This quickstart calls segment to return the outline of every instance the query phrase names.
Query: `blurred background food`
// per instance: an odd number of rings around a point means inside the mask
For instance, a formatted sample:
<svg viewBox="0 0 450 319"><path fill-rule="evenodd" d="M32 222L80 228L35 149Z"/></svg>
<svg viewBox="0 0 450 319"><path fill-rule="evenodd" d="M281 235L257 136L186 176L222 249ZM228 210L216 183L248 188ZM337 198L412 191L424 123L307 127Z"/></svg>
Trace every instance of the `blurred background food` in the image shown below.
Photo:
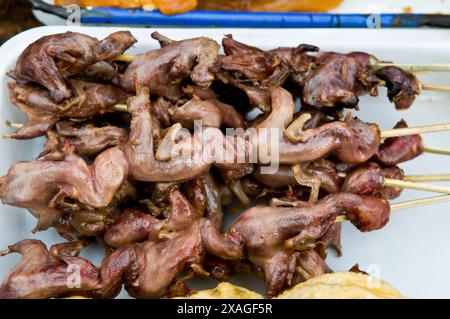
<svg viewBox="0 0 450 319"><path fill-rule="evenodd" d="M325 12L338 6L343 0L314 1L314 0L219 0L129 0L131 1L123 0L56 0L55 4L60 5L76 4L85 7L91 6L110 7L135 8L142 7L149 10L158 9L165 14L174 14L187 12L194 9L205 10L232 11L256 11L287 12L291 11L304 12Z"/></svg>
<svg viewBox="0 0 450 319"><path fill-rule="evenodd" d="M279 295L276 299L400 299L404 298L399 291L386 282L372 276L358 272L336 272L315 277L297 285Z"/></svg>
<svg viewBox="0 0 450 319"><path fill-rule="evenodd" d="M297 285L281 293L276 299L400 299L404 298L399 291L384 281L364 273L350 271L348 272L336 272L315 277ZM262 299L262 295L242 287L237 286L226 282L222 282L214 289L198 291L186 299ZM180 297L176 299L182 299L187 297Z"/></svg>
<svg viewBox="0 0 450 319"><path fill-rule="evenodd" d="M0 44L2 43L15 34L19 33L23 30L31 28L40 25L32 13L30 4L25 0L0 0Z"/></svg>

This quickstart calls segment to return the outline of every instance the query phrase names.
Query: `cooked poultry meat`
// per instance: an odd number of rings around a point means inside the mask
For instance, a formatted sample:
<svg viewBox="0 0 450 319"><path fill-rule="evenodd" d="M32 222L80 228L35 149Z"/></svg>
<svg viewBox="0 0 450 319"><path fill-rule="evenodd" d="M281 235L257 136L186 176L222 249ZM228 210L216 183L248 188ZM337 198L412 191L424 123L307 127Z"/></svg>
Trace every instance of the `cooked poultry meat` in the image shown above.
<svg viewBox="0 0 450 319"><path fill-rule="evenodd" d="M206 173L212 163L221 169L232 170L248 166L249 150L248 142L241 138L225 135L218 129L214 127L206 127L196 132L192 135L184 130L173 128L172 134L166 134L165 141L161 142L155 155L154 147L153 137L151 133L154 129L150 109L149 93L147 87L138 89L137 96L129 100L128 107L132 117L130 137L129 142L124 145L123 149L130 165L130 173L136 180L152 182L179 182L186 181Z"/></svg>
<svg viewBox="0 0 450 319"><path fill-rule="evenodd" d="M97 268L93 264L86 260L78 257L73 257L70 253L80 251L82 247L81 243L76 242L60 245L54 245L48 250L43 242L36 240L23 240L13 245L9 246L5 251L0 252L0 257L12 253L18 253L22 255L21 259L5 278L0 287L0 299L40 299L56 297L62 297L74 295L91 296L85 293L95 290L99 285L99 273ZM118 293L114 292L111 295Z"/></svg>
<svg viewBox="0 0 450 319"><path fill-rule="evenodd" d="M126 245L119 248L106 257L99 269L82 258L68 255L65 249L58 253L56 249L52 248L50 254L41 241L24 241L10 247L3 255L12 252L19 252L24 255L21 262L17 265L4 281L0 289L0 296L4 298L31 298L35 297L46 298L65 296L75 293L82 296L109 298L116 295L124 282L129 293L133 296L141 298L156 298L166 295L171 285L185 268L190 267L195 271L202 273L200 264L206 252L224 259L240 260L243 256L243 247L238 234L231 232L221 234L209 219L196 216L192 207L184 198L184 204L178 203L179 214L175 219L182 220L186 229L165 234L164 239ZM82 275L78 280L78 289L66 284L70 279L71 274L68 269L72 265L78 266L78 270ZM55 270L62 275L54 279ZM39 285L31 284L38 278ZM128 210L127 215L132 216L133 212ZM173 196L183 196L179 193Z"/></svg>
<svg viewBox="0 0 450 319"><path fill-rule="evenodd" d="M201 265L204 270L208 273L210 278L221 281L227 281L234 276L240 273L247 273L252 271L252 265L249 261L245 260L226 260L207 254L203 261Z"/></svg>
<svg viewBox="0 0 450 319"><path fill-rule="evenodd" d="M67 81L73 93L73 97L61 103L56 103L52 100L48 91L33 85L20 85L13 83L8 84L11 100L27 117L27 122L19 129L15 133L11 134L11 138L22 139L27 139L39 136L44 135L46 131L52 128L59 119L74 118L79 119L88 118L98 114L104 114L111 107L117 104L125 104L128 98L128 94L121 89L114 86L73 80Z"/></svg>
<svg viewBox="0 0 450 319"><path fill-rule="evenodd" d="M371 73L370 67L360 64L358 60L353 58L352 53L346 55L333 52L320 53L315 62L318 66L312 70L305 79L302 94L302 100L304 104L320 108L323 107L334 107L357 108L359 100L358 95L369 92L376 95L375 91L380 79Z"/></svg>
<svg viewBox="0 0 450 319"><path fill-rule="evenodd" d="M279 48L269 51L274 53L282 59L286 65L288 65L290 69L290 75L295 82L300 85L303 86L306 76L315 62L316 57L308 53L318 52L319 48L315 46L306 44L301 44L295 48L283 47Z"/></svg>
<svg viewBox="0 0 450 319"><path fill-rule="evenodd" d="M70 212L68 216L68 223L78 236L90 237L103 235L108 228L118 217L122 211L124 206L126 206L131 201L136 199L138 195L137 190L134 184L128 181L125 181L114 195L110 204L104 208L89 209L82 205L78 208L74 207L73 211Z"/></svg>
<svg viewBox="0 0 450 319"><path fill-rule="evenodd" d="M41 38L27 47L23 52L17 61L15 69L8 74L20 84L31 82L40 84L48 90L50 96L54 102L59 103L72 96L72 91L66 84L65 79L80 73L87 67L99 61L111 61L117 56L133 45L136 41L129 31L120 31L112 34L101 41L87 35L73 32L69 32L47 36Z"/></svg>
<svg viewBox="0 0 450 319"><path fill-rule="evenodd" d="M80 73L73 77L76 79L87 82L93 82L107 84L112 84L117 81L120 75L119 68L115 65L111 63L105 61L101 61L87 67Z"/></svg>
<svg viewBox="0 0 450 319"><path fill-rule="evenodd" d="M77 154L84 156L93 156L100 153L107 148L123 144L128 140L128 133L123 129L118 127L112 126L95 127L91 125L82 125L81 127L77 127L75 123L68 121L64 121L56 123L56 131L62 140L67 140L69 144L75 147Z"/></svg>
<svg viewBox="0 0 450 319"><path fill-rule="evenodd" d="M384 178L388 178L392 179L403 180L403 179L405 175L403 170L396 166L391 166L393 167L387 167L383 168L383 174ZM388 199L395 199L399 197L403 191L403 189L402 188L390 187L383 187L382 192L381 190L381 195Z"/></svg>
<svg viewBox="0 0 450 319"><path fill-rule="evenodd" d="M397 167L382 168L377 164L373 162L369 162L358 167L349 172L345 179L341 190L344 192L348 192L363 195L374 195L372 196L382 195L389 199L394 199L401 195L402 189L387 187L384 186L384 182L385 178L391 178L402 179L404 175L403 171Z"/></svg>
<svg viewBox="0 0 450 319"><path fill-rule="evenodd" d="M172 188L168 193L169 208L170 210L168 215L164 220L160 220L153 216L133 209L126 210L111 226L105 233L104 239L107 244L112 247L118 247L123 246L129 243L141 242L147 240L154 240L159 239L159 236L166 236L168 232L174 232L189 228L193 221L204 216L196 211L179 190Z"/></svg>
<svg viewBox="0 0 450 319"><path fill-rule="evenodd" d="M334 163L331 162L323 159L306 164L303 171L303 178L318 179L320 182L320 187L328 193L334 193L340 191L340 183ZM261 174L261 169L259 166L253 174L255 178L266 186L272 188L278 188L297 184L297 180L292 171L291 167L287 166L281 166L275 174Z"/></svg>
<svg viewBox="0 0 450 319"><path fill-rule="evenodd" d="M227 35L222 41L222 43L226 56L220 58L220 65L222 69L233 73L237 80L250 82L251 84L266 88L274 86L281 86L289 75L289 69L284 60L274 53L269 51L264 51L258 48L246 45L233 39L231 35Z"/></svg>
<svg viewBox="0 0 450 319"><path fill-rule="evenodd" d="M310 249L299 252L297 256L295 272L292 281L293 284L299 282L305 281L310 279L314 277L322 275L326 273L331 273L332 271L325 262L319 254L313 249Z"/></svg>
<svg viewBox="0 0 450 319"><path fill-rule="evenodd" d="M331 225L322 237L318 239L318 243L322 243L324 244L326 248L331 248L335 250L338 256L342 256L341 232L341 227L342 229L341 223L333 223L335 224Z"/></svg>
<svg viewBox="0 0 450 319"><path fill-rule="evenodd" d="M0 178L0 197L3 203L14 206L26 208L39 220L35 230L44 230L54 225L61 217L66 209L71 209L72 204L66 200L74 200L91 208L103 208L109 205L115 193L121 186L128 175L128 164L122 152L116 147L108 149L96 157L92 165L88 165L82 158L75 154L73 148L66 144L65 149L65 158L61 160L54 160L38 159L28 162L18 162L11 167L6 175Z"/></svg>
<svg viewBox="0 0 450 319"><path fill-rule="evenodd" d="M215 74L216 79L220 80L222 82L233 86L241 90L247 95L249 102L251 106L259 108L262 112L270 112L270 93L265 89L260 88L249 84L243 83L226 72L219 72Z"/></svg>
<svg viewBox="0 0 450 319"><path fill-rule="evenodd" d="M218 55L219 45L214 41L205 37L199 38L190 39L179 41L174 41L165 45L159 49L136 55L132 63L129 65L121 79L121 85L127 90L134 91L136 78L141 84L149 87L151 93L160 95L169 99L177 99L184 94L180 85L173 83L185 78L190 78L196 84L202 87L208 87L214 79L214 72ZM152 38L158 38L158 32L152 34Z"/></svg>
<svg viewBox="0 0 450 319"><path fill-rule="evenodd" d="M255 206L242 213L231 225L230 230L235 231L242 236L249 260L264 270L269 296L275 295L284 287L290 285L295 268L297 255L294 251L301 251L309 249L315 240L323 236L333 223L337 215L345 212L352 223L363 232L381 228L388 222L390 213L389 203L385 199L369 196L364 196L346 193L337 193L325 197L316 204L303 203L298 207L287 207Z"/></svg>
<svg viewBox="0 0 450 319"><path fill-rule="evenodd" d="M213 175L209 172L204 175L197 178L187 183L185 192L187 200L192 204L196 214L201 216L206 212L205 216L210 220L211 220L216 227L221 230L223 226L223 214L222 205L226 205L226 201L224 198L224 191L216 181Z"/></svg>
<svg viewBox="0 0 450 319"><path fill-rule="evenodd" d="M28 118L27 122L10 136L19 140L47 135L43 151L35 160L15 163L0 180L0 198L3 203L28 209L37 219L36 231L53 228L70 242L48 248L38 240L23 240L0 252L0 256L18 252L22 258L0 285L0 298L49 298L76 295L97 298L113 298L124 286L131 296L142 298L172 297L189 293L187 280L197 275L225 281L239 272L253 271L265 278L268 294L272 296L297 283L331 271L325 261L329 247L341 255L341 225L335 218L342 214L362 232L377 230L389 222L390 206L387 200L399 197L403 189L384 186L386 178L403 179L404 173L396 164L413 159L425 150L420 135L389 138L382 142L379 126L366 123L349 114L344 118L342 108L358 108L359 95L377 95L377 87L386 84L390 101L399 109L408 108L422 87L415 76L395 67L377 68L375 57L363 52L340 53L319 51L318 47L302 44L295 48L283 47L267 51L241 43L228 36L222 40L225 55L219 55L219 44L205 37L176 41L155 32L151 35L162 48L134 56L132 63L115 58L136 42L129 32L116 32L101 41L81 34L69 32L41 38L24 50L10 76L17 82L8 84L11 100ZM108 252L99 268L78 255L88 236L108 246ZM224 226L223 206L236 202L248 208L228 227ZM250 207L252 200L264 201L268 204ZM127 112L115 112L123 108L115 105L127 103ZM408 127L402 120L395 128ZM301 99L301 111L294 103Z"/></svg>
<svg viewBox="0 0 450 319"><path fill-rule="evenodd" d="M178 274L185 268L191 266L196 272L206 252L224 259L239 259L243 257L243 248L238 234L231 232L220 234L213 224L205 218L201 218L194 221L188 229L170 234L167 239L159 242L148 241L141 244L134 244L120 247L105 259L102 265L102 273L110 275L110 283L119 282L124 278L126 290L133 296L140 298L155 298L164 296L167 292L168 287L172 284Z"/></svg>
<svg viewBox="0 0 450 319"><path fill-rule="evenodd" d="M379 78L385 81L388 91L388 96L389 100L395 104L396 109L400 110L409 108L414 101L416 95L420 94L421 90L421 85L419 81L415 75L411 73L405 71L397 67L393 66L388 66L380 69L375 73Z"/></svg>
<svg viewBox="0 0 450 319"><path fill-rule="evenodd" d="M202 126L220 128L222 124L222 113L220 109L213 103L207 100L205 101L197 97L191 98L191 100L179 107L176 107L169 110L169 114L171 115L171 120L176 123L181 123L183 127L190 129L194 128L194 122L196 121L200 122Z"/></svg>
<svg viewBox="0 0 450 319"><path fill-rule="evenodd" d="M424 150L424 143L422 137L419 134L415 135L410 135L406 136L398 137L387 138L380 146L378 151L373 158L378 162L386 166L394 166L400 163L408 161L413 159L422 154ZM404 128L408 127L407 123L403 119L396 124L394 128Z"/></svg>

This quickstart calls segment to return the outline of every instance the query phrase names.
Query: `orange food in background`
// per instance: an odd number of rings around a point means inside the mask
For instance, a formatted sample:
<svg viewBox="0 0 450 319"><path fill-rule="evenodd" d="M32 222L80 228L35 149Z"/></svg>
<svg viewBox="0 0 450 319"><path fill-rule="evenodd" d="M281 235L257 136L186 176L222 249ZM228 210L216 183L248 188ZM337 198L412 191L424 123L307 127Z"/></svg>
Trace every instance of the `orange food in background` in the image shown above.
<svg viewBox="0 0 450 319"><path fill-rule="evenodd" d="M163 14L169 14L167 15L181 13L190 11L196 8L197 4L197 0L153 0L153 2L156 8L160 10Z"/></svg>
<svg viewBox="0 0 450 319"><path fill-rule="evenodd" d="M308 0L252 0L252 11L266 11L271 12L275 11L286 12L292 11L307 12L324 12L335 8L344 0L330 0L326 1Z"/></svg>
<svg viewBox="0 0 450 319"><path fill-rule="evenodd" d="M147 5L154 5L153 0L56 0L55 5L63 6L67 5L74 4L78 5L82 7L94 6L101 7L111 7L134 8L138 8ZM186 0L179 0L179 2L183 2Z"/></svg>
<svg viewBox="0 0 450 319"><path fill-rule="evenodd" d="M135 8L141 7L154 9L158 9L164 14L177 14L187 12L196 8L202 10L249 11L286 12L294 11L303 12L325 12L335 8L344 0L330 0L326 1L308 0L197 0L106 0L56 0L54 4L59 5L77 4L83 7L89 6L110 7Z"/></svg>

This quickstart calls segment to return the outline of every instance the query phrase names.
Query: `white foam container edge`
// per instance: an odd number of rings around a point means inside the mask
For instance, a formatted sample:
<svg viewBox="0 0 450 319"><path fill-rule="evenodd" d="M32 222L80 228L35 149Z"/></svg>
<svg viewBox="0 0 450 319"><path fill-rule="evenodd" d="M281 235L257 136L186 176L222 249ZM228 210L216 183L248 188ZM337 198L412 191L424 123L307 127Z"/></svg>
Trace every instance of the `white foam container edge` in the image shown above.
<svg viewBox="0 0 450 319"><path fill-rule="evenodd" d="M393 214L388 225L381 230L369 233L361 233L348 223L343 226L343 257L337 258L331 251L327 261L334 270L347 270L356 263L364 270L391 283L406 296L414 298L450 298L450 273L446 270L450 261L450 250L447 245L450 241L450 202L437 205L407 210ZM450 63L450 30L414 29L407 30L385 29L371 30L365 29L181 29L167 28L159 31L175 40L203 35L220 41L224 34L232 33L237 40L266 49L282 46L295 46L301 43L310 43L327 50L346 52L355 50L371 52L382 59L405 63ZM405 118L410 125L450 122L450 95L439 93L423 92L409 110L399 112L387 101L385 89L381 89L378 97L362 97L360 104L361 110L353 113L364 120L378 123L382 129L391 128L398 120ZM69 30L67 26L47 26L28 30L11 39L1 46L0 83L0 133L6 133L12 130L4 124L6 120L24 122L24 116L9 102L6 72L13 68L16 60L25 47L42 36ZM0 204L0 249L24 238L42 238L48 245L63 240L51 230L33 235L29 233L37 221L25 210ZM43 139L24 141L0 139L0 175L5 174L12 163L19 160L31 160L41 151ZM149 37L153 29L114 28L108 27L71 27L70 30L89 34L101 38L114 31L128 29L139 40L135 47L129 50L130 54L158 48L158 44ZM450 173L450 157L426 154L401 166L407 174L434 173ZM450 132L424 135L427 145L439 147L450 148ZM232 282L263 292L264 283L253 276L241 275ZM431 84L450 85L450 75L445 73L420 75L421 81ZM18 254L0 258L0 278L4 277L19 258ZM102 255L98 247L88 248L82 254L99 265ZM433 194L406 190L397 202L415 198L433 196ZM199 280L194 284L198 287L213 287L216 283L212 281ZM235 213L227 219L236 218ZM127 297L124 292L120 297Z"/></svg>

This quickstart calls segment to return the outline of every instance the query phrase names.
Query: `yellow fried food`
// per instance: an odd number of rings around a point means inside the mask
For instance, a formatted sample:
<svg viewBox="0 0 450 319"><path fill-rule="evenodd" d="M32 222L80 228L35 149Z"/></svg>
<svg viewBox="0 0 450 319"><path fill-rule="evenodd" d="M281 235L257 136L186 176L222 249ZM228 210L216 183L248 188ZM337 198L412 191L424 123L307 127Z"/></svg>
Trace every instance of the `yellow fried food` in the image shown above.
<svg viewBox="0 0 450 319"><path fill-rule="evenodd" d="M377 278L360 273L350 272L336 272L319 276L299 284L281 294L275 298L282 299L401 299L403 297L397 290L387 283Z"/></svg>
<svg viewBox="0 0 450 319"><path fill-rule="evenodd" d="M241 287L225 282L219 284L216 288L209 290L198 291L198 292L190 296L186 297L181 297L187 299L263 299L264 297L257 293Z"/></svg>
<svg viewBox="0 0 450 319"><path fill-rule="evenodd" d="M171 14L177 14L187 12L194 9L197 5L197 0L56 0L54 5L64 6L74 4L84 7L94 6L97 7L110 7L133 8L137 8L142 7L146 10L158 9L164 14L170 15Z"/></svg>

